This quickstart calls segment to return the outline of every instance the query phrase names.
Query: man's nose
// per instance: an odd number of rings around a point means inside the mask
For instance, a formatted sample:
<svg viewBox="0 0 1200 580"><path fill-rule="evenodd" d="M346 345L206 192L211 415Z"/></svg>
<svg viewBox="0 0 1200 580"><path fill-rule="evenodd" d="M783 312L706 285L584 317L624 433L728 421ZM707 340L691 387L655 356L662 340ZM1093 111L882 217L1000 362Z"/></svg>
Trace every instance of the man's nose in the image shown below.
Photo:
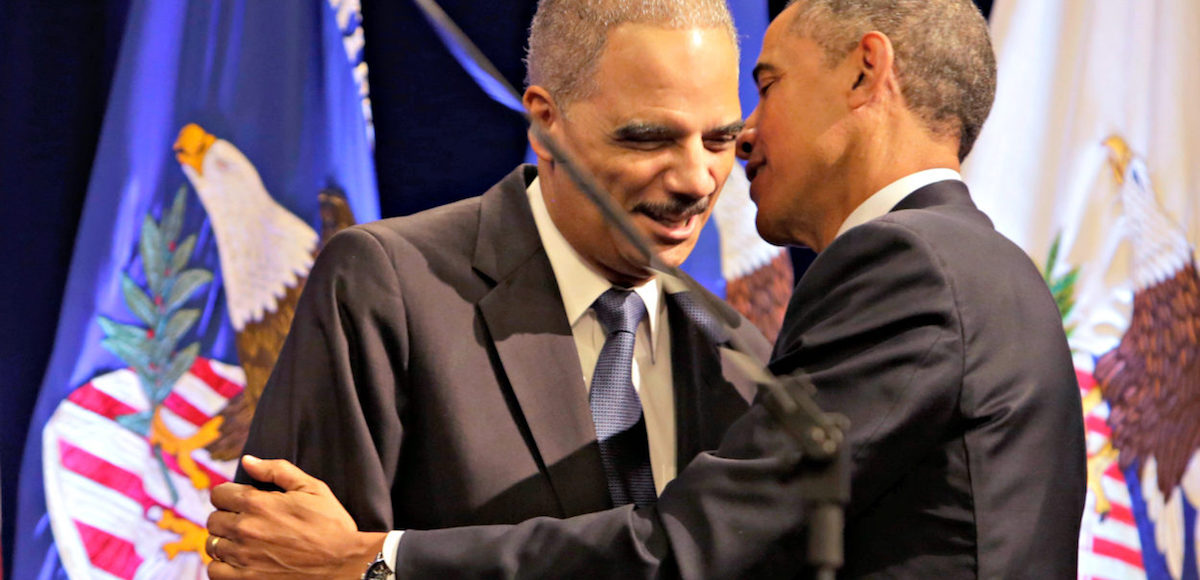
<svg viewBox="0 0 1200 580"><path fill-rule="evenodd" d="M676 194L694 197L702 197L715 193L717 181L713 173L717 164L719 154L706 148L702 142L687 147L682 150L672 169L666 174L665 185L669 192Z"/></svg>
<svg viewBox="0 0 1200 580"><path fill-rule="evenodd" d="M754 146L757 136L757 129L748 125L739 133L736 145L736 152L738 157L743 160L748 160L753 152Z"/></svg>

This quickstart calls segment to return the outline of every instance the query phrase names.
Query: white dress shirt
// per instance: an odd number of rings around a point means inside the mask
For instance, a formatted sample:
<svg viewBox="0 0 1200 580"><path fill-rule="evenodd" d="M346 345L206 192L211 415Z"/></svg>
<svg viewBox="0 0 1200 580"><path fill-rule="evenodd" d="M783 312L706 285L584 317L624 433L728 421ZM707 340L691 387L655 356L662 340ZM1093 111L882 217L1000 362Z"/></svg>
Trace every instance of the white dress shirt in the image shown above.
<svg viewBox="0 0 1200 580"><path fill-rule="evenodd" d="M657 493L676 475L676 429L672 372L670 361L670 337L666 307L657 278L652 280L633 288L645 304L647 315L638 326L632 370L633 385L641 400L646 423L651 463ZM583 383L590 389L591 378L606 337L604 330L591 306L596 299L614 285L587 263L568 242L550 218L540 187L540 181L536 178L526 190L540 237L555 275L580 359Z"/></svg>
<svg viewBox="0 0 1200 580"><path fill-rule="evenodd" d="M935 168L910 174L897 180L886 186L865 200L847 217L836 234L835 239L850 229L886 214L903 199L918 189L930 184L941 181L952 180L963 181L960 173L952 169L946 168Z"/></svg>

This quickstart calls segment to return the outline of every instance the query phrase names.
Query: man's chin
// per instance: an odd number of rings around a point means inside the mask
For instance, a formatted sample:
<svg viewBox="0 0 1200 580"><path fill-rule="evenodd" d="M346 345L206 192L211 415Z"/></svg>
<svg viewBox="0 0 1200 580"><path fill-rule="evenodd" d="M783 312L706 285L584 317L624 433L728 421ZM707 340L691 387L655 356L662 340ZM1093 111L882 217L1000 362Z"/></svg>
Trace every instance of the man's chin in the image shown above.
<svg viewBox="0 0 1200 580"><path fill-rule="evenodd" d="M783 235L774 224L764 219L764 212L759 206L755 224L756 229L760 237L766 242L776 246L786 247L799 245L792 240L789 240L786 235Z"/></svg>
<svg viewBox="0 0 1200 580"><path fill-rule="evenodd" d="M698 238L694 237L680 243L667 245L663 244L655 244L658 258L664 265L674 268L680 266L691 254L696 244Z"/></svg>

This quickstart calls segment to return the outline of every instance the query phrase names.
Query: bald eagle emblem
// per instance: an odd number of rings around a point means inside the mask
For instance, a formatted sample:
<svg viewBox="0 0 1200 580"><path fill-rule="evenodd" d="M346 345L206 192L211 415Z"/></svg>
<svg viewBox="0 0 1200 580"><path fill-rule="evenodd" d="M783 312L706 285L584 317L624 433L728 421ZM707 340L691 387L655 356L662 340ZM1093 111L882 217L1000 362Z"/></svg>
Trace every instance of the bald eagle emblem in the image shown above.
<svg viewBox="0 0 1200 580"><path fill-rule="evenodd" d="M205 578L205 544L210 490L233 476L254 407L289 329L294 307L320 244L336 231L354 222L344 198L333 190L319 192L323 236L272 199L252 162L233 145L192 124L182 128L174 150L186 181L158 217L151 211L142 223L136 258L119 280L126 311L96 317L105 337L100 344L128 366L91 378L60 403L43 430L43 461L48 513L64 568L71 577L162 578ZM203 316L195 297L215 279L211 271L191 265L198 237L183 231L190 185L207 213L217 246L229 321L235 332L240 365L204 358L199 341L188 338Z"/></svg>
<svg viewBox="0 0 1200 580"><path fill-rule="evenodd" d="M340 191L328 189L319 194L323 231L320 237L308 224L276 202L266 188L253 164L236 146L207 132L196 123L182 127L174 146L177 160L208 214L217 243L229 319L235 331L239 362L246 375L246 390L222 413L225 418L220 437L207 448L217 457L230 460L240 454L256 404L266 383L290 327L295 308L320 244L338 231L354 223L353 215Z"/></svg>
<svg viewBox="0 0 1200 580"><path fill-rule="evenodd" d="M1117 535L1101 539L1113 557L1139 569L1148 553L1137 539L1137 527L1152 529L1151 537L1171 577L1182 577L1189 544L1198 541L1200 533L1184 514L1200 505L1200 394L1200 281L1194 261L1194 250L1181 226L1158 201L1146 165L1119 136L1104 141L1110 152L1109 160L1120 187L1118 231L1131 250L1132 311L1118 344L1097 357L1092 374L1080 373L1088 436L1090 504L1100 517L1097 529L1109 518L1125 523L1133 530L1124 546L1117 546Z"/></svg>

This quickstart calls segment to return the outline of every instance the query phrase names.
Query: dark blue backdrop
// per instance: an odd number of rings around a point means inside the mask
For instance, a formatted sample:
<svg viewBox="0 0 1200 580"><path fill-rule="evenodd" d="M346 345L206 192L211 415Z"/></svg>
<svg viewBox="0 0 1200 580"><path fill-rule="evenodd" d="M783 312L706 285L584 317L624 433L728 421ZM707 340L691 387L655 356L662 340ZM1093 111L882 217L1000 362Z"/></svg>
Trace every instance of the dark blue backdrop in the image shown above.
<svg viewBox="0 0 1200 580"><path fill-rule="evenodd" d="M29 419L51 349L69 261L130 0L0 0L0 229L0 341L0 479L5 577L9 577L18 469ZM406 214L481 192L522 160L526 141L523 122L484 95L445 51L410 1L363 1L377 140L376 158L382 215ZM515 86L523 84L523 40L536 0L506 0L506 8L479 9L480 3L467 0L440 0L443 7L480 46ZM787 0L768 0L774 14ZM987 14L992 0L976 0ZM748 46L748 57L758 50Z"/></svg>

